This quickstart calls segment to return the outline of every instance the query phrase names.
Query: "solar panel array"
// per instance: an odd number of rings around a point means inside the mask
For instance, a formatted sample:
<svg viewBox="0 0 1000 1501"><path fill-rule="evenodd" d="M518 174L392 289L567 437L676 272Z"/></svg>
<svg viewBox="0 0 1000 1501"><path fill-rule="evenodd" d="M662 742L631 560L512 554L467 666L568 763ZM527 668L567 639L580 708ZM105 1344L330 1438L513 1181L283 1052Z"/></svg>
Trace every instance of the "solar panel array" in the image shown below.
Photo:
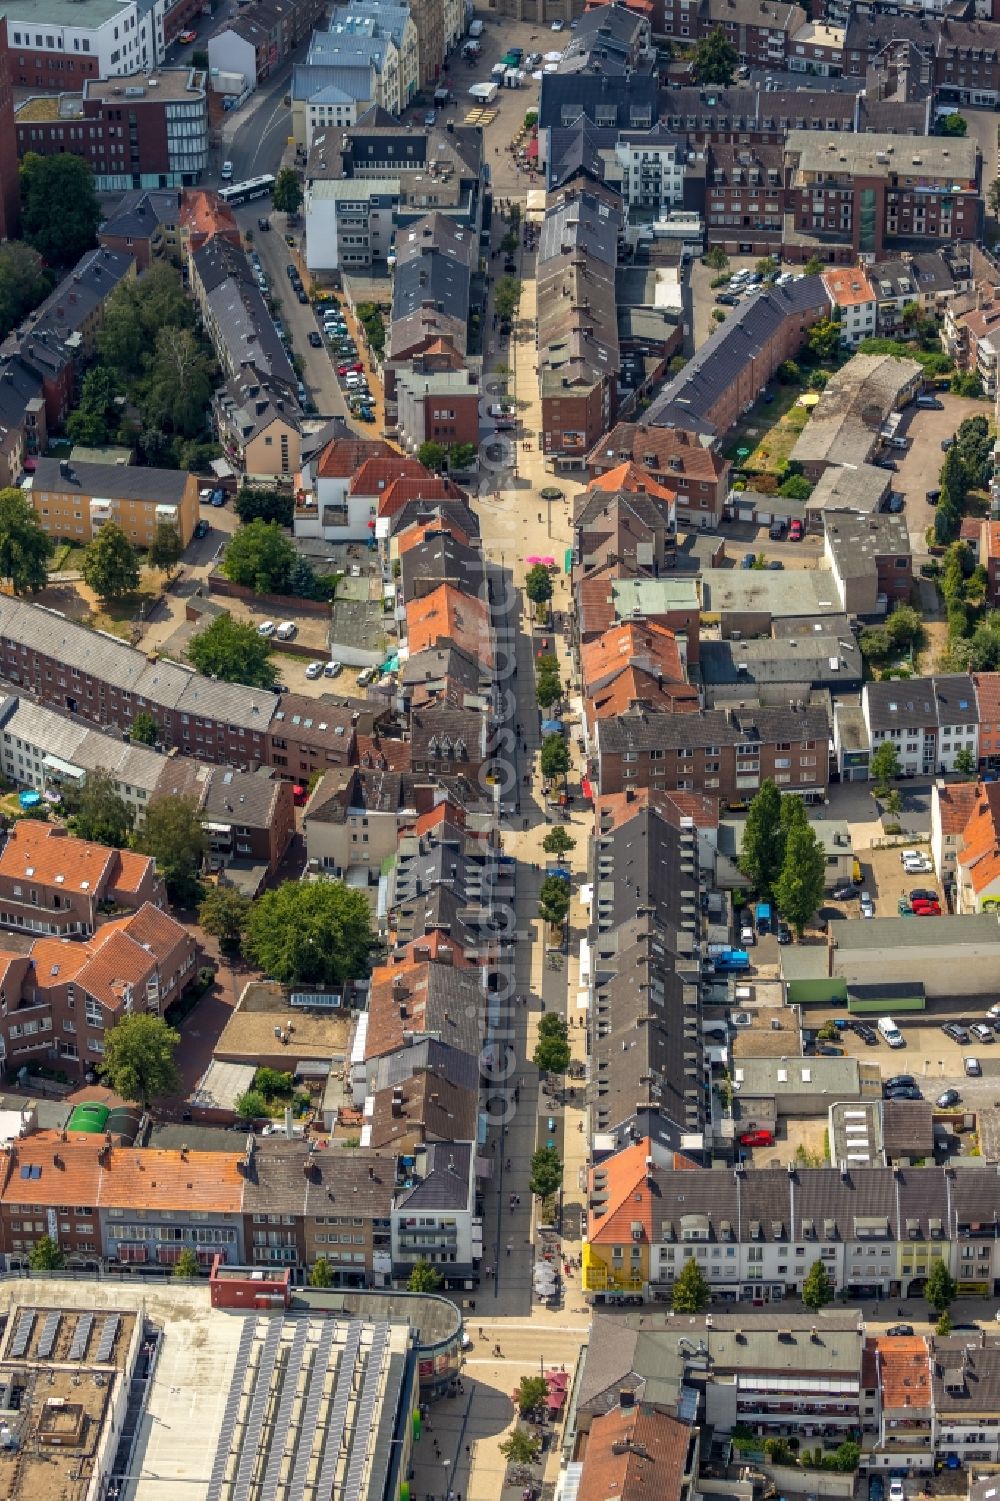
<svg viewBox="0 0 1000 1501"><path fill-rule="evenodd" d="M380 1397L379 1375L389 1337L389 1326L383 1323L376 1326L373 1333L373 1342L365 1367L364 1381L355 1418L351 1455L341 1501L361 1501L364 1476L375 1413Z"/></svg>
<svg viewBox="0 0 1000 1501"><path fill-rule="evenodd" d="M250 1490L257 1459L260 1452L264 1417L271 1394L271 1386L278 1355L283 1322L275 1317L269 1324L256 1372L250 1407L241 1437L239 1459L232 1494L233 1501L249 1501Z"/></svg>
<svg viewBox="0 0 1000 1501"><path fill-rule="evenodd" d="M51 1357L55 1343L61 1318L61 1313L57 1311L47 1313L37 1346L37 1357L41 1359L47 1359Z"/></svg>
<svg viewBox="0 0 1000 1501"><path fill-rule="evenodd" d="M206 1501L220 1501L233 1436L240 1407L242 1402L243 1386L256 1328L256 1318L248 1317L245 1321L235 1361L224 1415L215 1454Z"/></svg>
<svg viewBox="0 0 1000 1501"><path fill-rule="evenodd" d="M102 1325L99 1341L94 1359L99 1362L105 1362L110 1360L121 1321L118 1315L106 1317Z"/></svg>
<svg viewBox="0 0 1000 1501"><path fill-rule="evenodd" d="M28 1345L36 1318L35 1310L26 1310L21 1313L13 1338L10 1351L11 1358L20 1359L26 1355Z"/></svg>
<svg viewBox="0 0 1000 1501"><path fill-rule="evenodd" d="M80 1361L84 1357L94 1321L94 1314L90 1312L85 1312L78 1317L69 1353L69 1360Z"/></svg>
<svg viewBox="0 0 1000 1501"><path fill-rule="evenodd" d="M304 1360L309 1329L308 1320L302 1319L296 1327L285 1368L282 1389L273 1427L267 1465L260 1491L261 1501L273 1501L277 1494L281 1467L285 1452L292 1409L295 1401L298 1383Z"/></svg>
<svg viewBox="0 0 1000 1501"><path fill-rule="evenodd" d="M287 1491L291 1498L301 1497L304 1493L305 1479L313 1449L320 1405L323 1398L326 1376L336 1325L335 1321L329 1319L323 1326L311 1368L307 1399L303 1409L292 1477Z"/></svg>
<svg viewBox="0 0 1000 1501"><path fill-rule="evenodd" d="M344 1351L338 1366L334 1397L324 1441L323 1457L317 1492L320 1497L332 1496L334 1477L341 1453L350 1401L352 1393L354 1372L359 1352L362 1328L361 1323L353 1323L349 1328Z"/></svg>

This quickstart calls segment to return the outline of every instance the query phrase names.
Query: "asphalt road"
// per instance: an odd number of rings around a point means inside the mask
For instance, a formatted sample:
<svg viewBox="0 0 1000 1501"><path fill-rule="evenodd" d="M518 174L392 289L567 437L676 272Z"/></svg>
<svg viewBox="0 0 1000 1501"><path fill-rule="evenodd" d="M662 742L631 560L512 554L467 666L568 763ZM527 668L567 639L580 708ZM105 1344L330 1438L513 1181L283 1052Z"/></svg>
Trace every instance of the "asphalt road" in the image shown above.
<svg viewBox="0 0 1000 1501"><path fill-rule="evenodd" d="M245 205L237 210L237 217L242 229L253 231L253 248L259 255L270 282L270 294L279 306L281 319L290 336L292 351L302 359L304 367L303 381L321 417L348 416L347 409L326 345L317 350L309 344L309 333L321 331L312 303L300 304L289 282L286 268L294 259L294 253L284 239L285 216L272 210L268 201ZM258 230L258 219L266 215L273 225L269 233Z"/></svg>

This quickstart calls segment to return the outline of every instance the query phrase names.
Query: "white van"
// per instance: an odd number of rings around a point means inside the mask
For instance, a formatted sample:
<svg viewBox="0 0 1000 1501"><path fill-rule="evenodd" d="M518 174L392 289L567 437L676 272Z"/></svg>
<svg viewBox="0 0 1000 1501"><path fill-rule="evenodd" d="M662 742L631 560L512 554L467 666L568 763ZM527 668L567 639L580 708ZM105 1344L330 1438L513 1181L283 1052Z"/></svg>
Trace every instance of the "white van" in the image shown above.
<svg viewBox="0 0 1000 1501"><path fill-rule="evenodd" d="M887 1016L879 1019L877 1025L878 1031L891 1048L895 1049L905 1047L905 1040L892 1018Z"/></svg>
<svg viewBox="0 0 1000 1501"><path fill-rule="evenodd" d="M285 621L278 624L275 634L278 639L284 641L289 641L293 639L297 633L297 627L292 621Z"/></svg>

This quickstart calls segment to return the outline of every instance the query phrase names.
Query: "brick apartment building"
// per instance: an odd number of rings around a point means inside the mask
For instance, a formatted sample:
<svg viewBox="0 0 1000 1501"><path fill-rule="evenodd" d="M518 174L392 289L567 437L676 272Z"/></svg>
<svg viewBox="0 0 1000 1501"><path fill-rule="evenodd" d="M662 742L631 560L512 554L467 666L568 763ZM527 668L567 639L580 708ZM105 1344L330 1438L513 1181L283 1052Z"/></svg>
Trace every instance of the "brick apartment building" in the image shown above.
<svg viewBox="0 0 1000 1501"><path fill-rule="evenodd" d="M31 152L46 156L69 150L87 160L93 170L97 192L188 186L195 184L208 163L208 81L204 71L176 68L124 82L116 78L86 79L81 93L38 96L23 101L16 113L16 139L19 159Z"/></svg>
<svg viewBox="0 0 1000 1501"><path fill-rule="evenodd" d="M96 930L99 907L104 903L135 910L148 902L161 907L165 901L163 887L151 858L126 850L122 851L71 837L63 827L22 820L12 830L0 856L0 925L60 937L91 935Z"/></svg>
<svg viewBox="0 0 1000 1501"><path fill-rule="evenodd" d="M881 256L896 243L902 247L915 238L944 241L974 240L980 237L983 205L980 196L981 159L975 141L948 137L915 137L869 133L851 137L796 129L787 136L784 159L787 191L786 259L805 261L814 255L852 265L860 254Z"/></svg>
<svg viewBox="0 0 1000 1501"><path fill-rule="evenodd" d="M687 0L655 0L651 18L653 32L689 45L719 28L736 51L740 63L773 70L784 68L788 41L806 20L806 14L800 6L779 0L697 0L694 6Z"/></svg>
<svg viewBox="0 0 1000 1501"><path fill-rule="evenodd" d="M7 48L6 22L0 17L0 241L14 238L18 228L20 205L14 108Z"/></svg>
<svg viewBox="0 0 1000 1501"><path fill-rule="evenodd" d="M708 244L721 246L727 253L764 255L780 251L783 233L785 198L783 178L783 154L780 146L714 145L711 149L706 188L705 216Z"/></svg>
<svg viewBox="0 0 1000 1501"><path fill-rule="evenodd" d="M746 804L768 777L784 790L797 792L809 798L823 794L828 786L830 728L825 710L809 706L801 710L767 707L706 711L694 714L655 714L639 711L597 721L590 774L602 795L646 786L667 792L706 793L728 804Z"/></svg>
<svg viewBox="0 0 1000 1501"><path fill-rule="evenodd" d="M79 1075L96 1066L104 1052L106 1034L124 1015L144 1013L162 1015L194 978L197 953L194 940L183 926L149 902L130 915L107 923L82 942L47 937L37 939L26 955L1 952L0 1045L8 1064L16 1068L28 1060L40 1061Z"/></svg>
<svg viewBox="0 0 1000 1501"><path fill-rule="evenodd" d="M730 462L712 448L704 447L692 433L676 428L662 428L641 424L620 422L599 440L587 457L587 472L594 479L629 461L648 473L652 479L676 493L677 519L684 524L715 529L720 524L729 489Z"/></svg>
<svg viewBox="0 0 1000 1501"><path fill-rule="evenodd" d="M797 356L809 327L829 313L828 299L819 276L807 276L782 286L773 286L733 312L695 353L683 370L663 387L644 415L645 426L675 428L712 437L722 437L753 404L784 360Z"/></svg>

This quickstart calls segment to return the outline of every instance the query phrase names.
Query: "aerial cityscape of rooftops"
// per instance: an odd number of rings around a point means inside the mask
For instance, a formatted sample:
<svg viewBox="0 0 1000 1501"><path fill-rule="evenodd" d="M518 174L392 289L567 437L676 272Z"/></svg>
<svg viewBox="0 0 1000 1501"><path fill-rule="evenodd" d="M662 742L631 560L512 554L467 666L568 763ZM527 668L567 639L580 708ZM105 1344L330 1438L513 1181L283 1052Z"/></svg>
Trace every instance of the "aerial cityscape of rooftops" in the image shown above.
<svg viewBox="0 0 1000 1501"><path fill-rule="evenodd" d="M0 0L0 1501L997 1501L1000 1490L1000 0L177 0Z"/></svg>

